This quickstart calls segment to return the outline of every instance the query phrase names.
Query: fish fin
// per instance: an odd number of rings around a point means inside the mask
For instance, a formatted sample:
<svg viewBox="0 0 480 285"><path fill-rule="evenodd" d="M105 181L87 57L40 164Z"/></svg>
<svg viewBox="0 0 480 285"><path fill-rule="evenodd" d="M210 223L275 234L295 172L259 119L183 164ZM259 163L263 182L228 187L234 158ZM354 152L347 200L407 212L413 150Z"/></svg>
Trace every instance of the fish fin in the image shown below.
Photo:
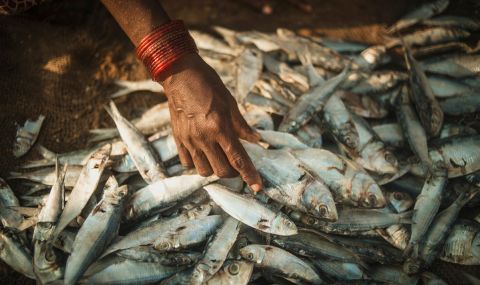
<svg viewBox="0 0 480 285"><path fill-rule="evenodd" d="M410 211L404 212L399 214L399 215L400 216L399 223L404 224L412 224L413 222L412 218L414 211L412 210Z"/></svg>

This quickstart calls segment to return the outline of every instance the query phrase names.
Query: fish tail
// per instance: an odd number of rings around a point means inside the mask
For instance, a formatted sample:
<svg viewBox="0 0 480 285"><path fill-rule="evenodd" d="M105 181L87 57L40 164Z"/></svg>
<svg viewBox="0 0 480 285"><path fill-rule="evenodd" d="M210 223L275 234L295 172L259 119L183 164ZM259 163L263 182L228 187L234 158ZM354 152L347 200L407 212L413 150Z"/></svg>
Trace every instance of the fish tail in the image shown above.
<svg viewBox="0 0 480 285"><path fill-rule="evenodd" d="M404 212L399 214L399 223L404 224L412 224L413 222L412 218L413 214L414 211L412 210L410 211Z"/></svg>

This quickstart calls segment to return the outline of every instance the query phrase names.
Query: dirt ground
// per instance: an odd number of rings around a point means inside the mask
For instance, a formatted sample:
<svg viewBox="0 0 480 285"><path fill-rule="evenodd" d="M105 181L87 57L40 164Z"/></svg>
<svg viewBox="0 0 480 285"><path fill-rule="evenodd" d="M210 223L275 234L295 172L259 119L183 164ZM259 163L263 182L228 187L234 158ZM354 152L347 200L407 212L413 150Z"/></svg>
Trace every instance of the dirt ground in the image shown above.
<svg viewBox="0 0 480 285"><path fill-rule="evenodd" d="M147 70L135 59L134 48L110 15L98 1L76 1L56 0L41 5L15 17L0 15L0 177L4 176L21 161L12 158L12 146L15 134L15 123L43 114L47 117L38 141L49 149L61 153L86 146L89 129L113 125L102 108L108 101L108 95L117 89L111 84L114 79L140 80L148 78ZM373 44L382 42L382 32L385 26L392 23L409 9L422 1L374 0L311 0L313 12L307 15L284 0L276 0L273 15L265 16L239 1L201 0L194 1L182 0L163 0L164 7L172 18L183 19L190 28L208 30L211 25L218 25L237 30L256 30L272 32L278 27L289 28L305 35L312 34L334 38ZM166 99L160 95L138 93L118 100L122 113L132 118L135 110L141 110ZM453 0L447 12L480 18L480 5L474 0ZM0 265L0 284L34 284ZM440 264L434 271L445 271L445 266ZM458 284L451 273L449 280L451 284Z"/></svg>

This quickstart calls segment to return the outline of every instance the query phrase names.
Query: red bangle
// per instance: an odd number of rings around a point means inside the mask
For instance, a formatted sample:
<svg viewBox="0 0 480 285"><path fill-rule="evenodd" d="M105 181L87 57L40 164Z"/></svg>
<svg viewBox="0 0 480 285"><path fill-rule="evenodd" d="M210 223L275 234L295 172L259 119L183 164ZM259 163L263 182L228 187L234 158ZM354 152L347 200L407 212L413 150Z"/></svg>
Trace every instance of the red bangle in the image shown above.
<svg viewBox="0 0 480 285"><path fill-rule="evenodd" d="M198 52L197 48L193 39L188 32L183 22L179 20L173 20L156 28L150 33L142 39L136 49L137 57L143 62L150 72L153 80L157 80L163 71L164 71L176 60L187 54Z"/></svg>

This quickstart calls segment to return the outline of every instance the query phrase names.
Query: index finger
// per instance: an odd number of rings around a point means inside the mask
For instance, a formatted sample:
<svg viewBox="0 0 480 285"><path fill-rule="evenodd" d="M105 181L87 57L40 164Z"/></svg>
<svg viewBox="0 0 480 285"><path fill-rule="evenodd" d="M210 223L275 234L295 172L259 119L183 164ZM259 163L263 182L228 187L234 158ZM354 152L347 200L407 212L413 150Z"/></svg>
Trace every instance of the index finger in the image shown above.
<svg viewBox="0 0 480 285"><path fill-rule="evenodd" d="M221 147L225 153L228 160L233 168L239 172L242 178L250 187L254 192L258 192L263 188L263 184L260 176L247 153L237 138L228 137L224 136L220 136L218 142Z"/></svg>

